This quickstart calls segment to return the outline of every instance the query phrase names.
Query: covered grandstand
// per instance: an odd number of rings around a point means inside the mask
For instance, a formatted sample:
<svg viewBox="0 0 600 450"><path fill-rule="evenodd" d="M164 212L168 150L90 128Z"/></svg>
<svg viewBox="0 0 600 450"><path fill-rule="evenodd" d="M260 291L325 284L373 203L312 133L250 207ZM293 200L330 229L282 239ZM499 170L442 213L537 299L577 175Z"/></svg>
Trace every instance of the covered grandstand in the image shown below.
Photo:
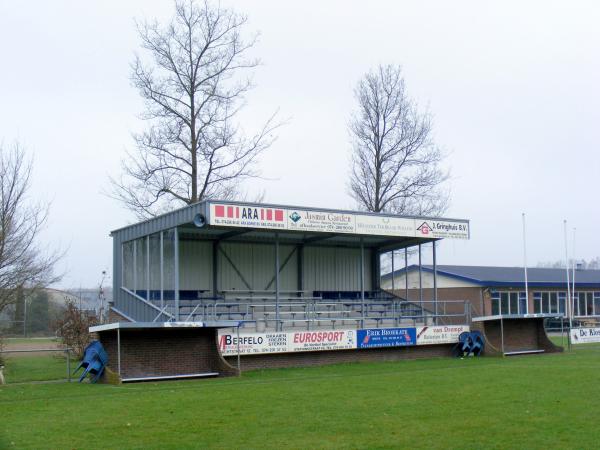
<svg viewBox="0 0 600 450"><path fill-rule="evenodd" d="M467 220L426 218L277 205L214 201L204 201L149 220L113 231L114 262L112 319L136 322L186 322L234 320L246 331L412 326L427 324L469 323L469 303L460 300L437 302L435 290L431 298L410 301L394 293L380 289L380 256L385 253L419 246L444 238L469 239L469 224Z"/></svg>

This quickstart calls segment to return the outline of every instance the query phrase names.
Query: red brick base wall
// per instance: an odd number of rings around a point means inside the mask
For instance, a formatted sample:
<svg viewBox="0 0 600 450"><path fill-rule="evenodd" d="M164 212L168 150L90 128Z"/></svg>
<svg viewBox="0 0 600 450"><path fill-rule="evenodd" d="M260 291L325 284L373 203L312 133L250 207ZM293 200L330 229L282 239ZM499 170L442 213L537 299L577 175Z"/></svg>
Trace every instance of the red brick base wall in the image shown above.
<svg viewBox="0 0 600 450"><path fill-rule="evenodd" d="M355 350L345 350L314 352L306 352L240 356L241 370L246 370L327 365L328 364L357 362L390 361L451 356L452 343L443 345L433 345ZM232 366L237 367L237 356L229 356L225 358Z"/></svg>
<svg viewBox="0 0 600 450"><path fill-rule="evenodd" d="M120 330L121 350L120 377L125 378L184 375L200 373L218 372L222 376L238 375L237 369L229 365L221 356L217 349L216 330L211 328L169 329L162 329ZM109 359L108 366L112 371L119 373L117 341L117 330L108 330L99 333L99 339L108 353Z"/></svg>

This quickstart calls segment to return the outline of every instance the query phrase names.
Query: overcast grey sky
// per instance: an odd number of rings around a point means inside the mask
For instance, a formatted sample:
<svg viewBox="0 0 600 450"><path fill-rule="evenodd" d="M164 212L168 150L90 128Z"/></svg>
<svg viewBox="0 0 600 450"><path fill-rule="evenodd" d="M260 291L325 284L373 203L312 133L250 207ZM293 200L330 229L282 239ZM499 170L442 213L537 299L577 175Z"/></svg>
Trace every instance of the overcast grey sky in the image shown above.
<svg viewBox="0 0 600 450"><path fill-rule="evenodd" d="M570 228L577 226L577 257L589 259L600 254L598 198L600 167L600 3L591 1L490 2L304 1L247 0L222 3L250 16L248 30L262 33L255 52L264 63L255 73L256 88L240 121L251 132L276 109L291 122L279 131L279 139L261 159L262 174L267 178L247 185L250 195L264 189L268 202L339 208L354 207L346 191L349 151L347 123L354 105L353 87L364 72L380 63L401 63L410 95L433 114L436 140L448 153L446 164L451 170L452 203L447 216L471 219L471 241L442 243L438 262L446 264L518 265L522 263L521 212L527 213L529 263L563 258L562 221L567 218ZM0 1L0 39L2 50L0 77L0 137L6 144L19 139L35 157L33 196L51 201L51 218L43 237L48 246L67 248L62 286L97 285L102 269L112 270L109 231L133 221L133 216L101 192L109 190L108 176L118 174L121 157L132 145L131 132L144 126L138 118L143 103L129 82L129 64L138 45L133 18L168 19L173 7L169 1Z"/></svg>

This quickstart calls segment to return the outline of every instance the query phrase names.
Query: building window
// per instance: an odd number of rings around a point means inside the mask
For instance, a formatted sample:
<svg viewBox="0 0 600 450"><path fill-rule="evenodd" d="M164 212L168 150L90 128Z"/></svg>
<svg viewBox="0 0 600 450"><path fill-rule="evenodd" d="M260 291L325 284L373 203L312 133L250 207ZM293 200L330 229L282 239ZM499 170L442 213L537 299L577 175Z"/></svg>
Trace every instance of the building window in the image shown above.
<svg viewBox="0 0 600 450"><path fill-rule="evenodd" d="M566 292L548 291L550 292L534 292L534 313L557 314L555 313L567 315L566 297L567 298ZM589 316L600 315L600 292L578 292L574 295L573 310L573 316Z"/></svg>
<svg viewBox="0 0 600 450"><path fill-rule="evenodd" d="M564 314L565 310L565 305L566 293L564 292L550 291L548 292L534 292L534 313L539 314L539 313L550 314L557 314L561 313Z"/></svg>
<svg viewBox="0 0 600 450"><path fill-rule="evenodd" d="M525 292L509 291L496 291L492 293L492 297L491 301L492 305L492 315L507 314L526 314L527 312L526 297Z"/></svg>
<svg viewBox="0 0 600 450"><path fill-rule="evenodd" d="M566 315L566 292L558 292L558 293L559 313L564 315L565 313Z"/></svg>
<svg viewBox="0 0 600 450"><path fill-rule="evenodd" d="M574 316L589 316L600 315L600 292L576 292L574 296Z"/></svg>

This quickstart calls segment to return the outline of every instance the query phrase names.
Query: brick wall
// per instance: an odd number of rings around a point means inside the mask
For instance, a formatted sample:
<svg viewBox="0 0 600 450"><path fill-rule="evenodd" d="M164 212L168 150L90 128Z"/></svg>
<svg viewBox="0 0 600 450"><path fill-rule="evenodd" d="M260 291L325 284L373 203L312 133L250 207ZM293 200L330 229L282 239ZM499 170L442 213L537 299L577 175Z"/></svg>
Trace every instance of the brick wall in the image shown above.
<svg viewBox="0 0 600 450"><path fill-rule="evenodd" d="M500 320L495 320L483 322L477 322L473 323L472 328L483 332L486 340L485 354L490 355L501 354L502 350L502 331L504 336L504 351L507 352L525 350L537 350L541 349L548 353L564 351L561 347L555 345L549 340L544 327L544 320L532 318L530 319L504 319L501 327Z"/></svg>
<svg viewBox="0 0 600 450"><path fill-rule="evenodd" d="M121 342L121 378L182 375L200 373L217 372L222 376L237 375L237 370L229 365L222 357L217 349L216 330L209 328L171 329L144 329L132 330L124 329L120 330ZM113 372L118 372L117 330L108 330L98 333L99 337L109 356L109 361L108 365Z"/></svg>
<svg viewBox="0 0 600 450"><path fill-rule="evenodd" d="M115 311L111 308L110 310L109 308L108 318L108 322L110 323L123 322L130 322L130 321Z"/></svg>
<svg viewBox="0 0 600 450"><path fill-rule="evenodd" d="M315 366L340 363L384 361L395 361L409 359L415 359L451 356L452 343L443 345L433 345L355 350L345 350L314 352L305 352L240 356L241 370L294 367ZM232 366L237 366L237 356L229 356L225 358Z"/></svg>

